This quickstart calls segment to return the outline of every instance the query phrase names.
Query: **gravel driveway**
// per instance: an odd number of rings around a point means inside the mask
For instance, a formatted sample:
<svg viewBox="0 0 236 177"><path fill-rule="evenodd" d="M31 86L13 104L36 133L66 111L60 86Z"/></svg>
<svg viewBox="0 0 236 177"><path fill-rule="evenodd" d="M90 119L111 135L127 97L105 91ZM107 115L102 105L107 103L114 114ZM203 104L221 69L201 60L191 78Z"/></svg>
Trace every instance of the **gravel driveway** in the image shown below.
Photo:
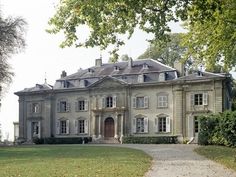
<svg viewBox="0 0 236 177"><path fill-rule="evenodd" d="M153 164L151 168L145 176L146 177L236 177L236 173L232 170L226 168L221 165L216 163L201 156L192 151L198 145L185 145L181 144L165 145L145 145L137 144L139 145L133 144L124 144L120 146L133 148L142 150L153 157Z"/></svg>

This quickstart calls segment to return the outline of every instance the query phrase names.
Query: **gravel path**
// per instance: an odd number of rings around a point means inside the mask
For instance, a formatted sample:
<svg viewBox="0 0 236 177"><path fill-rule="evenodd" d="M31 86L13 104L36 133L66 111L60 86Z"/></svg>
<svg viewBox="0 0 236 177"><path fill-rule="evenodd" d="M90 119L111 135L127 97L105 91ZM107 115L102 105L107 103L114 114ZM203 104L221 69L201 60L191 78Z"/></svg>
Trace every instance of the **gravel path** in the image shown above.
<svg viewBox="0 0 236 177"><path fill-rule="evenodd" d="M137 144L139 145L131 144L124 144L120 146L133 148L142 150L153 157L153 164L151 168L144 177L236 177L236 173L232 170L226 168L221 165L216 163L201 156L196 153L192 150L198 146L196 145L179 145L181 144L173 145L145 145Z"/></svg>

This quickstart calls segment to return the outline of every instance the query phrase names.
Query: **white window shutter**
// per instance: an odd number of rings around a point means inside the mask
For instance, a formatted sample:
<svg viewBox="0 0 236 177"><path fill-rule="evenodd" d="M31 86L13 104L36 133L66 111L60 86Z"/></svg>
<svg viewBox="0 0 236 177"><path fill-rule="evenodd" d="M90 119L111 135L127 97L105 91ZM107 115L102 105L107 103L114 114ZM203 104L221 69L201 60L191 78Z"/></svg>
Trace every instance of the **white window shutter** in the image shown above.
<svg viewBox="0 0 236 177"><path fill-rule="evenodd" d="M166 132L170 132L170 117L166 117Z"/></svg>
<svg viewBox="0 0 236 177"><path fill-rule="evenodd" d="M85 132L83 133L88 134L88 120L84 120L84 130Z"/></svg>
<svg viewBox="0 0 236 177"><path fill-rule="evenodd" d="M155 128L154 128L156 133L159 132L159 119L157 118L155 118Z"/></svg>
<svg viewBox="0 0 236 177"><path fill-rule="evenodd" d="M191 94L191 96L190 100L191 106L194 106L194 94Z"/></svg>
<svg viewBox="0 0 236 177"><path fill-rule="evenodd" d="M88 111L88 100L84 100L84 110L87 111Z"/></svg>
<svg viewBox="0 0 236 177"><path fill-rule="evenodd" d="M144 98L144 108L148 108L149 100L149 99L146 95Z"/></svg>
<svg viewBox="0 0 236 177"><path fill-rule="evenodd" d="M79 104L77 100L75 103L75 111L78 112L79 110Z"/></svg>
<svg viewBox="0 0 236 177"><path fill-rule="evenodd" d="M144 133L148 133L148 126L149 122L148 124L148 118L146 116L144 119Z"/></svg>
<svg viewBox="0 0 236 177"><path fill-rule="evenodd" d="M75 123L75 134L78 134L78 120L76 118Z"/></svg>
<svg viewBox="0 0 236 177"><path fill-rule="evenodd" d="M136 97L133 97L132 100L132 107L135 108L136 108L136 100L137 102Z"/></svg>
<svg viewBox="0 0 236 177"><path fill-rule="evenodd" d="M203 105L208 105L208 93L203 93Z"/></svg>
<svg viewBox="0 0 236 177"><path fill-rule="evenodd" d="M41 113L41 109L42 105L41 103L38 103L38 112L36 113Z"/></svg>
<svg viewBox="0 0 236 177"><path fill-rule="evenodd" d="M168 107L168 96L164 96L163 99L164 103L164 107Z"/></svg>
<svg viewBox="0 0 236 177"><path fill-rule="evenodd" d="M69 126L70 128L69 124L69 120L66 120L66 134L69 134L70 130L69 132Z"/></svg>
<svg viewBox="0 0 236 177"><path fill-rule="evenodd" d="M113 96L113 103L112 101L113 105L113 108L115 108L117 104L117 96Z"/></svg>
<svg viewBox="0 0 236 177"><path fill-rule="evenodd" d="M135 133L136 133L136 118L133 118L132 123L132 132Z"/></svg>
<svg viewBox="0 0 236 177"><path fill-rule="evenodd" d="M104 108L105 108L105 97L102 97L101 102L101 107Z"/></svg>
<svg viewBox="0 0 236 177"><path fill-rule="evenodd" d="M67 102L66 105L66 112L70 112L70 103Z"/></svg>
<svg viewBox="0 0 236 177"><path fill-rule="evenodd" d="M57 112L60 112L60 102L58 102L57 105Z"/></svg>
<svg viewBox="0 0 236 177"><path fill-rule="evenodd" d="M41 138L41 121L38 121L38 138Z"/></svg>
<svg viewBox="0 0 236 177"><path fill-rule="evenodd" d="M60 134L60 121L58 120L56 120L56 134Z"/></svg>

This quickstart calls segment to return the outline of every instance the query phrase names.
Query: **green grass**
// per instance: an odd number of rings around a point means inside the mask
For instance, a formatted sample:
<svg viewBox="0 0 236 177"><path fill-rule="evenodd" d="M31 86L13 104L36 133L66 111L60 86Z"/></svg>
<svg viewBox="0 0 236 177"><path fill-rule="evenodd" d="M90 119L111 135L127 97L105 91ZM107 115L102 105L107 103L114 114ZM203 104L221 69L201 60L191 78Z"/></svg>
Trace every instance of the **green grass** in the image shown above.
<svg viewBox="0 0 236 177"><path fill-rule="evenodd" d="M221 146L202 146L194 150L197 152L197 153L204 156L221 164L236 171L236 148L232 148Z"/></svg>
<svg viewBox="0 0 236 177"><path fill-rule="evenodd" d="M151 157L141 151L127 148L109 147L84 146L82 145L71 145L57 146L51 145L53 146L42 146L8 147L0 147L0 176L9 177L142 177L151 165Z"/></svg>

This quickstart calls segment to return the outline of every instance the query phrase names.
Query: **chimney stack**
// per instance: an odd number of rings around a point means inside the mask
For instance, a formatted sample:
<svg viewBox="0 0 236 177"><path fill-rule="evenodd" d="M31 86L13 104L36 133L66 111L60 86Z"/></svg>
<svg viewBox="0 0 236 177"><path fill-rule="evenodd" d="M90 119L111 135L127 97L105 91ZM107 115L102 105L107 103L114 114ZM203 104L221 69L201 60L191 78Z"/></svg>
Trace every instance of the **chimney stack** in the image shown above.
<svg viewBox="0 0 236 177"><path fill-rule="evenodd" d="M133 67L133 61L131 57L130 57L128 61L128 67L131 68Z"/></svg>
<svg viewBox="0 0 236 177"><path fill-rule="evenodd" d="M63 69L61 76L61 78L63 78L67 76L67 74Z"/></svg>
<svg viewBox="0 0 236 177"><path fill-rule="evenodd" d="M102 58L98 58L100 59L96 59L95 62L95 66L97 67L101 67L102 65Z"/></svg>
<svg viewBox="0 0 236 177"><path fill-rule="evenodd" d="M184 76L184 64L179 61L175 61L174 63L174 67L177 71L178 72L178 76L181 76L179 77Z"/></svg>

